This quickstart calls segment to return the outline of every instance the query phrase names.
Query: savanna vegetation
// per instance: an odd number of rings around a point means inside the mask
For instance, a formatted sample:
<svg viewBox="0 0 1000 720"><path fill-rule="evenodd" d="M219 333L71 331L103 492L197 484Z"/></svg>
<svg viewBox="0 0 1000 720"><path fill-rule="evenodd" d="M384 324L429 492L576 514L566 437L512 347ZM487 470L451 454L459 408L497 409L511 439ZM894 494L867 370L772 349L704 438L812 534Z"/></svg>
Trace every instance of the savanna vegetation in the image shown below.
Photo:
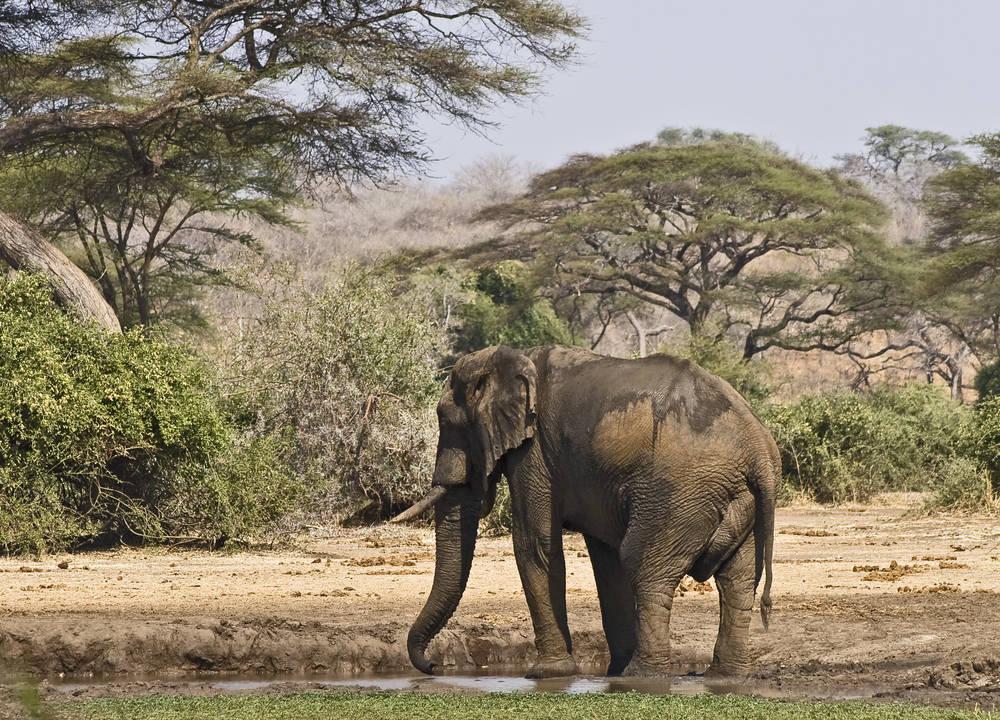
<svg viewBox="0 0 1000 720"><path fill-rule="evenodd" d="M445 185L414 181L431 156L417 120L429 116L483 128L497 102L530 96L545 70L569 63L586 23L571 11L548 0L503 0L491 3L145 2L70 1L0 5L0 349L0 546L6 553L35 552L111 542L201 542L212 546L265 540L310 524L377 522L414 500L428 485L436 435L433 409L441 380L456 356L496 343L522 347L558 342L631 357L662 350L688 357L732 382L771 428L783 454L786 495L839 503L893 490L925 491L931 508L976 512L998 510L1000 486L1000 134L963 139L894 125L870 128L858 149L824 169L791 157L772 143L738 133L669 128L645 143L603 156L582 154L542 173L526 173L521 159L488 158ZM502 493L488 530L503 532L509 508Z"/></svg>

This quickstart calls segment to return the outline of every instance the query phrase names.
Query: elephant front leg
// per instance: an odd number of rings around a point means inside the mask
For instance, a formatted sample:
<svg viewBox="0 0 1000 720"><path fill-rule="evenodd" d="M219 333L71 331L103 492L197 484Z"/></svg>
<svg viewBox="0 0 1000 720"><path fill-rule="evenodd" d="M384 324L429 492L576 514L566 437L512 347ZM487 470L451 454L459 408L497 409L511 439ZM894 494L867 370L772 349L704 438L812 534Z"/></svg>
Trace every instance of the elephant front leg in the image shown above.
<svg viewBox="0 0 1000 720"><path fill-rule="evenodd" d="M540 510L537 504L532 505L530 514L520 514L516 503L514 509L515 518L513 534L515 556L532 621L538 658L526 676L530 678L559 677L577 674L578 670L572 655L572 647L567 619L565 595L565 564L562 546L561 528L553 527L550 514Z"/></svg>
<svg viewBox="0 0 1000 720"><path fill-rule="evenodd" d="M720 624L711 666L706 675L719 677L746 677L751 669L749 636L755 590L755 545L752 532L715 576L720 599Z"/></svg>

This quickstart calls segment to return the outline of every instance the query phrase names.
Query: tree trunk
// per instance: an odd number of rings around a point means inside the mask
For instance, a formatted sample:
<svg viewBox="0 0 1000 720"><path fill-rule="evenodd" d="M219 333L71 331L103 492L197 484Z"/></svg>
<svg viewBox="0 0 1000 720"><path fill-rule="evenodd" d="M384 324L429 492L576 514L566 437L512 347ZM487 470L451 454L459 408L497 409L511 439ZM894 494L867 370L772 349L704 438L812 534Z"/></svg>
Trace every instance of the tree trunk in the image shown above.
<svg viewBox="0 0 1000 720"><path fill-rule="evenodd" d="M958 402L960 404L964 404L964 389L963 377L964 363L969 353L968 346L963 345L957 354L949 358L948 363L949 368L952 374L951 381L951 399Z"/></svg>
<svg viewBox="0 0 1000 720"><path fill-rule="evenodd" d="M951 387L951 399L958 402L960 404L964 404L963 379L962 367L959 367L954 374Z"/></svg>
<svg viewBox="0 0 1000 720"><path fill-rule="evenodd" d="M639 358L645 358L647 355L647 340L651 337L655 338L662 334L673 330L673 325L664 325L654 328L648 329L643 326L636 315L631 310L624 314L636 332L638 340L638 354Z"/></svg>
<svg viewBox="0 0 1000 720"><path fill-rule="evenodd" d="M93 320L107 332L120 333L121 327L117 316L87 275L57 248L7 214L0 213L0 259L16 269L43 274L48 280L59 303L71 309L84 318Z"/></svg>
<svg viewBox="0 0 1000 720"><path fill-rule="evenodd" d="M639 358L645 358L647 354L647 344L645 328L640 324L636 316L630 311L625 314L637 335L638 347L637 349Z"/></svg>

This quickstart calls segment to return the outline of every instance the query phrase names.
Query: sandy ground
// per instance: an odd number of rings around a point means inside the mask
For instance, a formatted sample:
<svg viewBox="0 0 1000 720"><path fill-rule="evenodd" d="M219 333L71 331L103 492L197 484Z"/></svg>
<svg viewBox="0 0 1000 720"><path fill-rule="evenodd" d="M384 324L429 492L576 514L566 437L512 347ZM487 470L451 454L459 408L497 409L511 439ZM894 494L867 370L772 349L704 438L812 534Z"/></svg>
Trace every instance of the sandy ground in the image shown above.
<svg viewBox="0 0 1000 720"><path fill-rule="evenodd" d="M379 527L305 539L297 550L227 554L182 550L123 550L52 557L37 561L0 559L0 654L10 671L32 671L52 679L97 674L120 679L202 670L253 673L366 673L408 670L402 639L429 589L433 571L433 534L425 529ZM779 509L775 552L774 611L771 631L765 634L756 615L752 634L758 681L774 687L798 684L819 696L823 688L862 688L861 694L898 696L943 692L995 706L1000 699L1000 524L993 518L919 517L898 496L885 505L835 508L808 506ZM485 667L522 672L533 658L531 627L508 538L481 538L467 592L455 617L430 652L446 665L460 671ZM566 536L569 613L580 665L598 671L606 660L597 599L585 546L579 535ZM687 590L677 599L671 631L678 673L703 669L711 655L717 624L717 595L712 587Z"/></svg>

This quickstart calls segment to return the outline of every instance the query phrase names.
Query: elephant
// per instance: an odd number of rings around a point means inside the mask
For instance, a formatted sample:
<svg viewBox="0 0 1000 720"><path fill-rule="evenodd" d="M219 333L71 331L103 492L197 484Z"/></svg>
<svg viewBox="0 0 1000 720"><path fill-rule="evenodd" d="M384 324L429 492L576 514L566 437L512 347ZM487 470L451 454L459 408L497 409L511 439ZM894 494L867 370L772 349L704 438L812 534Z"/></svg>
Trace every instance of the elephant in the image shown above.
<svg viewBox="0 0 1000 720"><path fill-rule="evenodd" d="M545 346L524 351L498 345L460 357L454 365L437 408L439 438L430 494L395 520L407 520L434 506L436 553L432 588L407 637L408 656L416 669L431 675L436 667L426 656L427 645L453 615L465 590L474 554L479 520L492 509L500 476L507 478L512 510L513 548L534 631L537 660L526 675L535 678L577 675L566 611L563 529L582 533L590 555L610 658L608 675L662 676L670 674L670 616L675 589L686 574L702 582L714 576L720 601L720 624L709 675L746 676L750 672L749 632L756 589L766 577L759 610L766 630L769 616L776 479L780 473L780 457L774 440L743 398L729 384L689 361L659 353L642 359L618 359L571 347Z"/></svg>

